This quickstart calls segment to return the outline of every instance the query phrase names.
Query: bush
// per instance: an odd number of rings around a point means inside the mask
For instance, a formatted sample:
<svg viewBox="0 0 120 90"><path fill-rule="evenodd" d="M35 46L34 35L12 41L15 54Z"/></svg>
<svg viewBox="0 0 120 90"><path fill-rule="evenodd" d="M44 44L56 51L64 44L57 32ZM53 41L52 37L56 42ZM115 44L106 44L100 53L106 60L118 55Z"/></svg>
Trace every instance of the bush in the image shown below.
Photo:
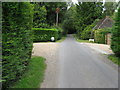
<svg viewBox="0 0 120 90"><path fill-rule="evenodd" d="M58 39L59 41L64 35L65 37L64 32L64 30L62 29L60 25L58 26L53 26L54 29L55 27L58 31L58 36L59 34Z"/></svg>
<svg viewBox="0 0 120 90"><path fill-rule="evenodd" d="M92 30L94 26L94 24L92 24L88 26L82 31L81 35L81 39L86 40L90 39L91 38L95 38L90 34L92 34Z"/></svg>
<svg viewBox="0 0 120 90"><path fill-rule="evenodd" d="M32 29L34 32L34 40L35 42L42 41L40 42L47 41L51 41L51 37L55 37L55 40L57 40L59 36L58 34L58 30L56 29L52 29L38 28L34 28Z"/></svg>
<svg viewBox="0 0 120 90"><path fill-rule="evenodd" d="M33 8L31 4L27 2L3 2L2 4L3 14L2 12L3 17L2 18L3 22L2 31L2 56L3 54L2 63L2 79L5 81L1 84L3 84L3 88L8 88L14 81L18 80L23 73L27 66L31 57L32 47L32 43L33 41L31 35L32 37L32 30L33 12Z"/></svg>
<svg viewBox="0 0 120 90"><path fill-rule="evenodd" d="M120 57L120 9L119 7L118 12L116 16L116 21L112 30L112 40L111 47L113 51L116 55Z"/></svg>
<svg viewBox="0 0 120 90"><path fill-rule="evenodd" d="M105 40L105 36L107 33L111 33L111 28L103 28L105 29L101 29L95 30L94 34L94 38L96 43L105 44L106 43Z"/></svg>

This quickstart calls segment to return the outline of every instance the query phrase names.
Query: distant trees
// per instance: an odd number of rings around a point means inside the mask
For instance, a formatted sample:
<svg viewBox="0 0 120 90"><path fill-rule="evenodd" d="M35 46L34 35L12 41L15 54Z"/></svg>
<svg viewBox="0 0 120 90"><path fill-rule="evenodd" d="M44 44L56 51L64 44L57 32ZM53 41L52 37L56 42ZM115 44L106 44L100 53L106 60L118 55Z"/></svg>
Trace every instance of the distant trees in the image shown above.
<svg viewBox="0 0 120 90"><path fill-rule="evenodd" d="M78 24L77 27L76 27L78 31L78 35L80 39L81 37L81 33L85 28L87 25L91 25L95 20L95 19L102 18L102 3L98 2L99 3L93 2L82 2L84 3L79 3L79 6L78 4L76 10L77 8L77 16L78 20L77 18L78 22L79 26Z"/></svg>
<svg viewBox="0 0 120 90"><path fill-rule="evenodd" d="M83 35L82 36L81 38L81 34L83 34L86 35L85 32L84 32L83 33L84 29L85 29L85 31L90 31L88 33L92 31L88 30L87 30L86 29L89 29L85 27L87 27L87 26L92 24L96 19L99 19L103 17L103 12L102 14L103 8L102 3L100 2L81 2L83 3L79 3L79 5L75 5L71 4L71 6L69 10L66 11L68 12L66 12L64 20L63 25L64 30L66 30L69 32L67 33L72 33L76 32L78 37L82 39L83 37Z"/></svg>
<svg viewBox="0 0 120 90"><path fill-rule="evenodd" d="M64 19L62 26L65 31L70 34L73 33L77 32L76 31L76 27L75 29L76 23L75 24L76 20L76 6L74 5L72 5L68 11L67 9L67 13L66 11Z"/></svg>
<svg viewBox="0 0 120 90"><path fill-rule="evenodd" d="M67 7L66 2L35 2L31 4L34 4L34 27L43 27L47 28L51 26L55 25L56 21L56 8L60 8L59 19L59 23L63 23L62 22L64 18L64 15L67 9Z"/></svg>
<svg viewBox="0 0 120 90"><path fill-rule="evenodd" d="M50 3L45 3L45 6L47 10L47 23L52 26L53 25L55 25L56 21L56 8L60 8L59 16L58 20L59 18L58 22L59 24L62 23L63 19L64 19L64 15L67 9L67 7L66 2L48 2Z"/></svg>
<svg viewBox="0 0 120 90"><path fill-rule="evenodd" d="M119 7L118 12L116 16L115 22L112 32L112 40L111 47L114 53L118 56L120 56L120 9Z"/></svg>
<svg viewBox="0 0 120 90"><path fill-rule="evenodd" d="M114 2L105 2L104 9L105 7L104 15L107 16L112 16L117 8L119 4L120 3Z"/></svg>
<svg viewBox="0 0 120 90"><path fill-rule="evenodd" d="M38 2L36 2L32 5L34 5L34 18L33 23L34 21L33 26L33 27L38 28L43 27L47 27L46 19L47 13L46 7L39 4L41 3Z"/></svg>

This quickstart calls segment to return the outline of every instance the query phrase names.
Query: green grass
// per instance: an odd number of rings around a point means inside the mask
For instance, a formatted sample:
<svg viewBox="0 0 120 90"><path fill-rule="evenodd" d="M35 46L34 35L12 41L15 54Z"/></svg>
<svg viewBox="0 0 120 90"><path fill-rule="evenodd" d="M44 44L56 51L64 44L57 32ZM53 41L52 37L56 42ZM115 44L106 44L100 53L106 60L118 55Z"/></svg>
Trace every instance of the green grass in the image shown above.
<svg viewBox="0 0 120 90"><path fill-rule="evenodd" d="M94 42L89 42L89 40L85 40L77 39L79 38L75 35L77 34L75 34L73 35L76 41L81 42L89 43L93 43Z"/></svg>
<svg viewBox="0 0 120 90"><path fill-rule="evenodd" d="M88 41L90 40L84 40L76 39L76 41L81 42L90 43L92 43Z"/></svg>
<svg viewBox="0 0 120 90"><path fill-rule="evenodd" d="M66 36L62 37L59 41L58 39L56 42L60 42L59 43L64 41L66 38Z"/></svg>
<svg viewBox="0 0 120 90"><path fill-rule="evenodd" d="M114 63L118 65L119 67L120 65L120 57L116 57L115 55L109 55L108 58L109 59Z"/></svg>
<svg viewBox="0 0 120 90"><path fill-rule="evenodd" d="M40 86L44 79L44 75L46 67L45 60L44 58L36 56L33 56L28 67L28 71L27 69L26 71L20 80L16 82L15 83L11 88L40 88Z"/></svg>

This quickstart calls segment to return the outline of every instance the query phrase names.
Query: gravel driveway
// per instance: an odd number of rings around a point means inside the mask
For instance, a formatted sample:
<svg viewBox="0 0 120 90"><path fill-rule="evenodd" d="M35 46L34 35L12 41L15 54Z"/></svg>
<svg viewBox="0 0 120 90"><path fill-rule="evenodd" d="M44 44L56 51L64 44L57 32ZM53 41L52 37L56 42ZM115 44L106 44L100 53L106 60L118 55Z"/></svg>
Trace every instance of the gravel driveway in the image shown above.
<svg viewBox="0 0 120 90"><path fill-rule="evenodd" d="M58 73L59 75L58 71L60 70L58 70L57 51L59 46L58 43L34 43L33 46L34 46L33 49L33 55L36 56L41 56L46 58L47 69L46 70L44 82L42 83L41 88L54 88L52 87L56 88L57 85Z"/></svg>
<svg viewBox="0 0 120 90"><path fill-rule="evenodd" d="M98 51L99 52L103 53L104 54L113 54L112 50L110 49L110 45L102 44L90 43L83 43Z"/></svg>

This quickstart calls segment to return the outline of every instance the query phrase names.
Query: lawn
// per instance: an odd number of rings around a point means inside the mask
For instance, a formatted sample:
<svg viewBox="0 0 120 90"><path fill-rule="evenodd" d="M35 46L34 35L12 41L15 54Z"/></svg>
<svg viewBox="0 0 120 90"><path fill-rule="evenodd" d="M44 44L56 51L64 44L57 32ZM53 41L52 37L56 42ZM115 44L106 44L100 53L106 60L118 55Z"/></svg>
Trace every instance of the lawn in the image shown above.
<svg viewBox="0 0 120 90"><path fill-rule="evenodd" d="M115 55L109 55L108 58L109 59L114 63L118 65L119 67L120 65L120 57L116 57Z"/></svg>
<svg viewBox="0 0 120 90"><path fill-rule="evenodd" d="M40 88L40 86L44 79L44 75L46 67L45 60L44 58L36 56L33 56L28 67L28 71L27 69L26 71L20 80L15 83L11 88Z"/></svg>

